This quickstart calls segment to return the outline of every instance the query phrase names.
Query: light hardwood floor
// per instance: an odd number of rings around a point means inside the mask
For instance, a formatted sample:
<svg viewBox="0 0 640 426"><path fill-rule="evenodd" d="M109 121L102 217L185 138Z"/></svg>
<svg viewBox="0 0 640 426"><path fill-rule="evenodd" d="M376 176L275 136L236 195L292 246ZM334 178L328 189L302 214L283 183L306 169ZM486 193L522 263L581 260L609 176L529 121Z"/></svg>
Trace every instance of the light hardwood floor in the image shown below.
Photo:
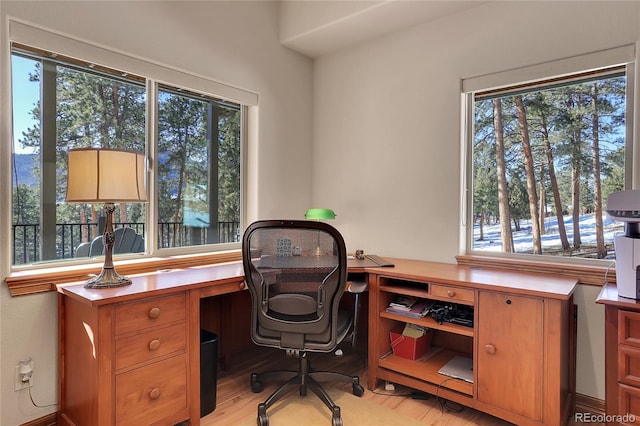
<svg viewBox="0 0 640 426"><path fill-rule="evenodd" d="M351 374L358 374L365 389L364 398L415 419L426 425L441 426L508 426L512 424L469 408L450 403L445 407L433 396L426 400L414 399L410 396L412 390L398 385L394 392L385 391L380 385L374 392L366 389L367 376L366 353L363 348L356 350L345 348L345 355L339 358L331 354L310 354L313 367L318 370L326 369ZM217 404L215 411L201 419L202 426L233 426L250 413L257 413L257 404L267 398L276 387L276 383L266 384L262 393L252 393L250 386L250 373L277 368L296 369L297 361L292 358L287 358L281 350L255 347L240 358L229 361L230 367L225 371L218 371ZM351 392L351 384L328 384L342 389L347 392ZM571 420L567 426L575 426L579 424ZM604 426L604 423L589 423L594 426Z"/></svg>
<svg viewBox="0 0 640 426"><path fill-rule="evenodd" d="M427 400L411 399L411 389L397 386L395 392L386 391L380 386L374 392L366 389L367 374L366 363L366 353L347 348L344 356L339 358L331 354L311 354L310 358L313 366L316 370L329 369L350 374L358 374L365 389L364 398L420 421L425 425L452 426L481 425L506 426L511 424L475 410L452 403L442 405L443 401L431 396ZM234 425L252 412L257 413L257 404L267 398L274 389L276 384L265 384L265 388L261 393L253 394L250 387L250 372L281 368L296 369L296 358L287 359L282 350L260 348L256 347L240 359L233 360L230 367L225 371L218 371L217 402L216 410L200 420L203 426ZM329 384L327 385L339 387L347 392L351 392L351 384Z"/></svg>

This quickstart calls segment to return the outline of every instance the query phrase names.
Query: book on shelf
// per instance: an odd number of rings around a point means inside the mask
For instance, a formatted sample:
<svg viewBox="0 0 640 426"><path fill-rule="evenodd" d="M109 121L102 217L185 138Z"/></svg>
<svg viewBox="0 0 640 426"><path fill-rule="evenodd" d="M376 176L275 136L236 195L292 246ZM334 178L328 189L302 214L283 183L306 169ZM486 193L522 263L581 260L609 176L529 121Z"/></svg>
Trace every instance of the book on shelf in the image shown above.
<svg viewBox="0 0 640 426"><path fill-rule="evenodd" d="M405 316L413 318L420 318L424 317L428 314L433 302L432 300L419 300L412 304L410 310L396 308L390 305L386 308L386 312Z"/></svg>
<svg viewBox="0 0 640 426"><path fill-rule="evenodd" d="M389 307L393 307L394 309L407 311L411 309L414 304L418 301L417 297L405 295L398 295L390 302Z"/></svg>

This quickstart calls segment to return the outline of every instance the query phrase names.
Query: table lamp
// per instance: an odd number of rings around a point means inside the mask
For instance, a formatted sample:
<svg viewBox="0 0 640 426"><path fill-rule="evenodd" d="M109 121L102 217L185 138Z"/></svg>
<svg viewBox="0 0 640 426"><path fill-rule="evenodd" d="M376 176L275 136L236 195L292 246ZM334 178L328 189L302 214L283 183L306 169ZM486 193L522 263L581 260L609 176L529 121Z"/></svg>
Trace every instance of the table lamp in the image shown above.
<svg viewBox="0 0 640 426"><path fill-rule="evenodd" d="M305 214L305 218L309 220L315 220L317 221L331 219L335 219L336 215L332 209L320 208L309 208ZM321 255L322 253L320 246L320 233L318 233L318 237L317 246L315 254L317 256Z"/></svg>
<svg viewBox="0 0 640 426"><path fill-rule="evenodd" d="M104 203L104 210L106 217L106 222L103 238L105 259L101 273L97 276L90 279L85 283L84 287L93 289L119 287L131 284L131 280L116 273L112 258L114 239L113 218L115 207L114 203L123 203L143 202L147 201L147 196L145 184L145 158L143 154L131 151L112 149L84 148L68 150L68 168L66 201L78 203Z"/></svg>

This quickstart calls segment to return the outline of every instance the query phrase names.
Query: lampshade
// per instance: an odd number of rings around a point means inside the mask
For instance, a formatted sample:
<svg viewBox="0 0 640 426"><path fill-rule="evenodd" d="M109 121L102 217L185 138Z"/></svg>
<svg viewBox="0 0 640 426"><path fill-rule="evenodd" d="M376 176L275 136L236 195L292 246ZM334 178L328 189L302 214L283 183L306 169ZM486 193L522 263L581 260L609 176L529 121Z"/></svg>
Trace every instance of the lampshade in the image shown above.
<svg viewBox="0 0 640 426"><path fill-rule="evenodd" d="M321 220L331 219L335 219L336 215L332 209L320 208L311 208L306 211L305 217L306 219Z"/></svg>
<svg viewBox="0 0 640 426"><path fill-rule="evenodd" d="M145 187L145 159L143 154L131 151L108 149L85 148L68 150L68 175L66 201L91 203L104 202L138 202L147 201L147 195Z"/></svg>

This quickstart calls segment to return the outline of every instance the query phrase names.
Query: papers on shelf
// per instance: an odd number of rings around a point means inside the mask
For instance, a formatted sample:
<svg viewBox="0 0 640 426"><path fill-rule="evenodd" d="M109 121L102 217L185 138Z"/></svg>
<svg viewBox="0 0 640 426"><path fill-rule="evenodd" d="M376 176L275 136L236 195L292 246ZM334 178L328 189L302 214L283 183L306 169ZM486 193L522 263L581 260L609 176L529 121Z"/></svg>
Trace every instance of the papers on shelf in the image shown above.
<svg viewBox="0 0 640 426"><path fill-rule="evenodd" d="M434 302L430 300L416 300L408 309L403 307L398 308L391 304L386 308L386 312L406 316L413 318L420 318L424 317L429 313L430 309Z"/></svg>
<svg viewBox="0 0 640 426"><path fill-rule="evenodd" d="M416 297L404 295L397 295L393 301L389 305L389 307L399 310L409 311L412 307L418 300Z"/></svg>
<svg viewBox="0 0 640 426"><path fill-rule="evenodd" d="M402 335L409 337L416 338L423 337L421 336L425 335L428 330L427 328L413 324L407 323L404 328L403 331Z"/></svg>

